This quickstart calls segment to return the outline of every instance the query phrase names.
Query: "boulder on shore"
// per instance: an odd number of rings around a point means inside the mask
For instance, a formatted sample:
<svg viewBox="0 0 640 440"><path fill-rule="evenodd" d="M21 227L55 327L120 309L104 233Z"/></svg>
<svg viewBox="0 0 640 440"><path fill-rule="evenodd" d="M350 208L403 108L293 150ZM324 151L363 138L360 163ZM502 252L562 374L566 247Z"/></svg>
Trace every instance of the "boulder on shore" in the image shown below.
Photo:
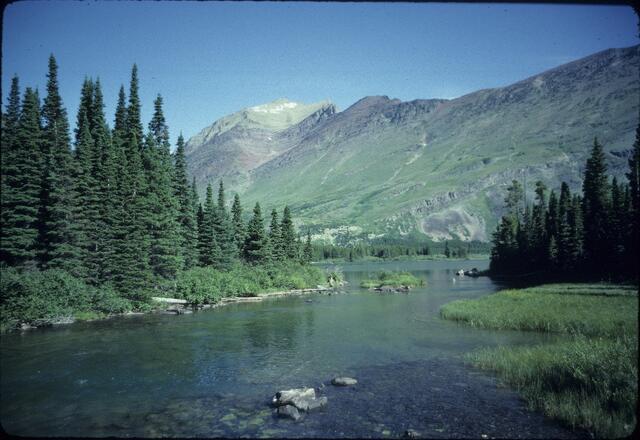
<svg viewBox="0 0 640 440"><path fill-rule="evenodd" d="M351 386L357 384L357 380L353 378L347 377L337 377L332 379L331 383L336 386Z"/></svg>

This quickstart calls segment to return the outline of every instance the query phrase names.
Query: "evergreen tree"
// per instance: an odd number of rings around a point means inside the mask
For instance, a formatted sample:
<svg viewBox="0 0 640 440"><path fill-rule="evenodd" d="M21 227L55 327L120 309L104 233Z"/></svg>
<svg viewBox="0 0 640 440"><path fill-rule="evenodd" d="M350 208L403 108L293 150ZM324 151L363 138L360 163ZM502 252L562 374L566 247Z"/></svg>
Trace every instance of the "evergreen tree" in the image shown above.
<svg viewBox="0 0 640 440"><path fill-rule="evenodd" d="M220 249L216 239L214 223L217 209L213 201L213 193L211 185L207 185L204 209L202 211L198 239L199 259L201 266L211 266L220 260Z"/></svg>
<svg viewBox="0 0 640 440"><path fill-rule="evenodd" d="M0 157L0 169L5 170L7 165L11 163L17 153L17 140L20 115L20 102L19 79L15 75L12 79L10 91L8 97L6 110L2 115L2 133L0 145L1 146ZM3 186L4 187L5 172L1 173Z"/></svg>
<svg viewBox="0 0 640 440"><path fill-rule="evenodd" d="M184 150L184 139L181 133L177 141L177 147L174 156L174 190L175 196L178 202L178 222L180 226L180 247L185 269L193 268L197 262L197 229L193 198L187 177L187 171Z"/></svg>
<svg viewBox="0 0 640 440"><path fill-rule="evenodd" d="M143 156L147 182L146 203L146 220L150 243L149 254L150 268L156 279L169 279L174 278L178 270L182 268L184 263L181 256L180 247L180 226L178 222L178 214L179 210L177 200L174 195L174 181L169 153L164 146L155 144L157 137L150 123L150 131L146 138Z"/></svg>
<svg viewBox="0 0 640 440"><path fill-rule="evenodd" d="M232 214L232 218L234 239L239 253L241 253L243 248L246 236L246 230L244 222L242 216L242 209L239 196L236 192L234 197L234 201L231 210Z"/></svg>
<svg viewBox="0 0 640 440"><path fill-rule="evenodd" d="M34 267L36 259L36 240L38 235L37 222L38 209L40 204L39 194L40 190L41 160L40 144L42 135L41 130L40 106L37 93L28 87L25 91L21 109L15 130L10 136L15 135L15 145L11 142L11 138L5 138L4 127L2 141L11 152L2 170L3 177L2 196L2 219L0 259L9 265ZM15 94L17 90L17 81L13 81L7 116L15 118ZM12 150L19 147L20 154Z"/></svg>
<svg viewBox="0 0 640 440"><path fill-rule="evenodd" d="M298 258L298 250L296 242L296 235L294 229L290 211L288 206L284 206L283 215L280 227L280 245L285 259L294 259Z"/></svg>
<svg viewBox="0 0 640 440"><path fill-rule="evenodd" d="M546 187L542 181L537 181L535 190L536 196L536 203L533 208L532 212L531 225L532 261L536 268L540 268L544 266L548 259L548 236L546 228L546 208L545 195Z"/></svg>
<svg viewBox="0 0 640 440"><path fill-rule="evenodd" d="M558 230L556 242L557 242L557 265L560 269L565 271L570 269L569 262L569 250L571 245L570 240L572 239L569 221L569 212L571 209L571 195L569 187L566 182L562 182L558 207Z"/></svg>
<svg viewBox="0 0 640 440"><path fill-rule="evenodd" d="M446 258L450 258L451 257L451 253L449 248L448 243L446 240L445 243L444 254Z"/></svg>
<svg viewBox="0 0 640 440"><path fill-rule="evenodd" d="M611 248L608 242L608 227L609 223L608 214L608 190L605 160L603 148L595 138L591 156L587 161L583 186L583 210L584 232L584 250L587 267L591 273L601 272L602 267L601 260L611 255Z"/></svg>
<svg viewBox="0 0 640 440"><path fill-rule="evenodd" d="M85 76L81 91L80 104L78 108L76 123L76 127L74 131L75 135L75 140L76 152L77 154L77 147L80 142L85 123L88 124L93 118L92 111L93 113L93 102L94 90L93 92L94 85L91 79ZM87 127L89 132L91 132L91 126Z"/></svg>
<svg viewBox="0 0 640 440"><path fill-rule="evenodd" d="M520 271L518 253L518 244L516 236L517 225L515 223L515 218L510 215L502 217L497 229L493 236L493 246L491 251L490 270L496 273L503 273L511 271ZM444 250L448 253L448 245Z"/></svg>
<svg viewBox="0 0 640 440"><path fill-rule="evenodd" d="M639 271L637 263L640 257L640 120L636 129L636 135L631 156L628 161L629 167L629 171L626 175L629 182L629 191L630 195L629 200L628 223L630 231L629 238L625 259L631 266L629 271L637 281L639 275Z"/></svg>
<svg viewBox="0 0 640 440"><path fill-rule="evenodd" d="M310 230L308 230L307 233L305 244L303 252L303 256L302 261L304 264L308 264L312 262L313 256L313 251L311 241L311 237ZM350 249L349 256L349 261L353 261L352 253Z"/></svg>
<svg viewBox="0 0 640 440"><path fill-rule="evenodd" d="M285 258L285 252L281 236L280 225L278 221L278 213L274 208L271 213L271 221L270 225L268 238L269 248L269 252L270 256L273 261L283 261Z"/></svg>
<svg viewBox="0 0 640 440"><path fill-rule="evenodd" d="M100 281L105 281L111 278L111 269L114 263L114 249L112 238L117 221L118 185L118 162L121 158L113 143L104 112L104 105L101 85L99 77L94 84L93 93L94 91L90 124L95 153L93 167L97 182L97 188L95 192L98 216L96 223L98 227L93 254L96 264L99 268L97 274Z"/></svg>
<svg viewBox="0 0 640 440"><path fill-rule="evenodd" d="M129 103L126 112L126 131L127 129L129 143L133 143L133 137L135 134L135 142L141 149L142 145L138 144L144 139L143 132L143 128L141 120L141 106L138 91L138 73L137 66L135 63L132 68L130 84Z"/></svg>
<svg viewBox="0 0 640 440"><path fill-rule="evenodd" d="M0 191L0 242L2 245L0 248L0 262L8 263L11 259L9 255L5 253L4 246L5 241L11 238L6 236L10 228L14 227L9 219L13 217L14 211L13 212L16 194L11 194L12 191L20 191L16 186L19 180L17 175L18 171L16 164L19 154L19 147L18 139L20 124L20 101L19 80L16 75L12 79L6 110L2 115L2 135L0 141L1 150L0 153L0 168L1 172ZM34 127L34 134L38 134ZM39 108L37 114L39 117Z"/></svg>
<svg viewBox="0 0 640 440"><path fill-rule="evenodd" d="M116 261L113 270L113 281L120 291L136 298L138 293L150 286L152 275L149 260L150 244L148 226L148 188L141 151L142 135L142 124L140 120L140 104L138 96L138 87L137 68L134 63L131 76L129 106L124 111L121 100L125 96L121 88L114 127L114 146L119 150L124 163L118 172L121 176L118 188L118 200L119 208L117 224L114 230L114 237ZM126 114L126 120L121 120Z"/></svg>
<svg viewBox="0 0 640 440"><path fill-rule="evenodd" d="M224 186L222 180L219 183L217 207L213 218L215 235L217 240L220 251L218 258L214 263L215 267L225 270L230 268L238 255L237 248L235 243L233 226L229 214L226 209Z"/></svg>
<svg viewBox="0 0 640 440"><path fill-rule="evenodd" d="M73 179L73 165L70 144L68 118L58 90L57 63L52 54L49 59L49 66L46 97L42 108L43 128L43 143L44 161L40 196L39 223L39 257L41 267L62 269L73 275L83 277L85 273L82 263L82 249L79 245L77 225L74 215L77 203Z"/></svg>
<svg viewBox="0 0 640 440"><path fill-rule="evenodd" d="M253 212L253 216L249 222L247 228L247 234L244 247L244 257L247 262L254 264L260 263L265 260L264 248L265 242L265 237L263 220L259 203L256 203Z"/></svg>

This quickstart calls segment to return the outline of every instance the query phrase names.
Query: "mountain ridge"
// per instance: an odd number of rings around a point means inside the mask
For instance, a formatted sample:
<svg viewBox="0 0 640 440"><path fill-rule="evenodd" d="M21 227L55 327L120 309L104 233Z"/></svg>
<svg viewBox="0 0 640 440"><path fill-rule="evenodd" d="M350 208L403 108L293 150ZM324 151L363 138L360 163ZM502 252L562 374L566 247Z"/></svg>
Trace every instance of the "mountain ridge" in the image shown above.
<svg viewBox="0 0 640 440"><path fill-rule="evenodd" d="M614 175L623 177L627 150L631 148L638 119L640 46L610 49L553 68L503 87L483 89L452 99L421 99L402 101L382 95L362 98L341 112L331 112L303 127L295 125L288 128L297 132L279 152L248 171L244 186L234 187L249 205L255 201L274 206L289 204L305 226L314 229L315 237L350 241L356 234L414 237L416 232L437 240L453 238L487 240L501 212L504 189L513 178L530 180L529 193L535 179L541 178L551 189L559 186L560 180L567 180L574 190L579 190L582 168L595 135L605 144L608 163ZM346 228L356 228L347 234L341 233Z"/></svg>

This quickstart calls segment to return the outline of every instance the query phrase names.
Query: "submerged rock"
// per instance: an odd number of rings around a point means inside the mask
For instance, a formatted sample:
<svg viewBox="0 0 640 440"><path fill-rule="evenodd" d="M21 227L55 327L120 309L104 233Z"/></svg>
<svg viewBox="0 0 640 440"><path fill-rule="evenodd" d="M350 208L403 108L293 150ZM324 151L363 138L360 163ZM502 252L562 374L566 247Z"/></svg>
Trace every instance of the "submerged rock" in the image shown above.
<svg viewBox="0 0 640 440"><path fill-rule="evenodd" d="M357 384L357 380L353 378L347 377L335 377L337 378L332 379L331 383L336 386L349 386Z"/></svg>
<svg viewBox="0 0 640 440"><path fill-rule="evenodd" d="M402 437L402 438L407 439L415 439L420 438L420 433L417 431L413 429L409 429L405 431Z"/></svg>
<svg viewBox="0 0 640 440"><path fill-rule="evenodd" d="M292 405L284 405L277 408L276 413L279 417L288 418L295 420L299 420L301 418L301 414L299 412L297 408Z"/></svg>

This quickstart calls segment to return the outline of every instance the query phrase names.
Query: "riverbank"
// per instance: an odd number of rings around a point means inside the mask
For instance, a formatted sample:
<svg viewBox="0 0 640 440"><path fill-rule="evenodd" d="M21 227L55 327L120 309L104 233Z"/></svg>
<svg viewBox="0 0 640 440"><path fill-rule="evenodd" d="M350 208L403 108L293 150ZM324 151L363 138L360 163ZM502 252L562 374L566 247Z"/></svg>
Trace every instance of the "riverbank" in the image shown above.
<svg viewBox="0 0 640 440"><path fill-rule="evenodd" d="M605 284L554 284L524 289L502 291L480 299L455 301L442 306L440 313L443 318L482 328L520 330L565 334L567 339L559 342L528 347L505 347L478 350L467 355L467 360L476 367L492 371L522 394L531 408L543 411L549 417L558 419L575 428L585 428L598 437L622 437L632 434L636 424L635 412L637 397L638 306L637 287Z"/></svg>
<svg viewBox="0 0 640 440"><path fill-rule="evenodd" d="M21 271L11 268L3 268L0 279L0 328L2 332L71 323L78 321L91 321L129 314L142 314L162 310L157 301L152 300L153 296L171 298L195 307L217 304L223 300L246 297L253 298L267 294L280 294L284 292L316 289L320 286L336 286L340 281L340 274L336 272L326 272L316 267L288 262L265 265L238 265L225 272L208 267L200 267L178 273L176 278L159 284L158 288L131 292L117 292L110 285L92 286L60 270L34 271Z"/></svg>

